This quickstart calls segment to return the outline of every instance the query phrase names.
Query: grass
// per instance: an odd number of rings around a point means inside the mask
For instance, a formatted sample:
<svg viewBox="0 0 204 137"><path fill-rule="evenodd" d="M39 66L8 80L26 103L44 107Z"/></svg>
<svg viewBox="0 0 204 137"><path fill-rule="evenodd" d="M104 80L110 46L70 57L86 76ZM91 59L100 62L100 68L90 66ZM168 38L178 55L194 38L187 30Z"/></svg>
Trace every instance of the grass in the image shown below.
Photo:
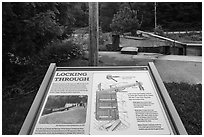
<svg viewBox="0 0 204 137"><path fill-rule="evenodd" d="M5 135L13 135L18 134L29 110L36 94L36 92L22 97L20 95L18 98L14 99L3 99L2 102L2 134Z"/></svg>
<svg viewBox="0 0 204 137"><path fill-rule="evenodd" d="M165 85L174 104L185 127L189 135L201 135L202 133L202 84L192 85L185 83L165 83Z"/></svg>

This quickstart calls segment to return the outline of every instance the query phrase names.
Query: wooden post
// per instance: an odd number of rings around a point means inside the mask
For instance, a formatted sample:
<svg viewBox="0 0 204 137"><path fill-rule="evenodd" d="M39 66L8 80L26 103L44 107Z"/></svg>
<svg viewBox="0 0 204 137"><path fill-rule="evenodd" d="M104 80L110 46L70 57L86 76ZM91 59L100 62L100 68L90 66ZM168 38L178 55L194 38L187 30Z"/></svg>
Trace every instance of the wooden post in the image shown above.
<svg viewBox="0 0 204 137"><path fill-rule="evenodd" d="M157 22L157 18L156 11L157 13L156 9L157 11L156 7L157 9L156 5L157 6L155 1L154 5L154 9L155 21L155 35L156 33Z"/></svg>
<svg viewBox="0 0 204 137"><path fill-rule="evenodd" d="M97 66L98 64L98 51L99 39L98 41L99 36L98 21L98 3L96 2L89 2L89 66Z"/></svg>

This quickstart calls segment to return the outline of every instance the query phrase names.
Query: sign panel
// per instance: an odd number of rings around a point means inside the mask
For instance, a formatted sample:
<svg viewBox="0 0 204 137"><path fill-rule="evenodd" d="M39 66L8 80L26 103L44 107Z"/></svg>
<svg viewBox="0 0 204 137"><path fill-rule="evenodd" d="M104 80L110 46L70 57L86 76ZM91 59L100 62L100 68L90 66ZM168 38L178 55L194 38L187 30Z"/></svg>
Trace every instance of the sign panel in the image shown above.
<svg viewBox="0 0 204 137"><path fill-rule="evenodd" d="M21 135L26 133L38 135L39 134L89 134L93 135L102 134L133 134L137 135L144 134L148 135L152 134L169 135L178 134L177 129L171 119L171 115L169 114L162 98L163 94L160 93L156 83L153 73L148 66L140 67L128 67L106 68L62 68L58 67L53 71L49 81L44 95L40 95L42 103L36 106L36 102L40 100L35 100L28 115L29 119L32 112L38 111L33 118L32 122L28 122L28 117L26 119L20 133ZM28 124L30 128L25 128ZM35 111L33 108L35 105Z"/></svg>

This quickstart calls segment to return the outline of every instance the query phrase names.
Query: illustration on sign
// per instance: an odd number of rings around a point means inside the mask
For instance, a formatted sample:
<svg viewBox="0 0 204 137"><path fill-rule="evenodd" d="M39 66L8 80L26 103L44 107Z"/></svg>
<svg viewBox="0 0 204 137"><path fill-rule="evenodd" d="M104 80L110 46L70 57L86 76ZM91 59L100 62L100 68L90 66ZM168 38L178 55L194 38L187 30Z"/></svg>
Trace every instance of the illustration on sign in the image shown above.
<svg viewBox="0 0 204 137"><path fill-rule="evenodd" d="M145 134L148 132L152 134L171 134L167 124L165 120L164 111L161 110L161 104L158 102L156 93L149 78L148 72L143 71L141 72L136 72L132 73L124 72L95 72L93 76L92 99L92 110L94 109L96 111L91 112L91 126L90 128L91 134L138 134Z"/></svg>
<svg viewBox="0 0 204 137"><path fill-rule="evenodd" d="M141 82L136 81L135 83L129 84L122 84L117 82L119 81L114 78L121 78L118 76L107 75L105 79L112 80L117 83L112 85L109 85L110 88L106 89L103 89L102 86L104 84L100 83L98 85L98 91L96 91L96 118L98 121L98 122L102 123L100 127L99 125L99 129L102 130L113 131L119 129L125 129L129 127L128 115L126 109L125 111L126 105L125 107L126 101L122 98L121 94L116 93L119 92L128 92L124 90L127 88L133 87L133 88L137 86L140 90L144 90L144 87L143 87ZM120 106L119 108L117 107Z"/></svg>

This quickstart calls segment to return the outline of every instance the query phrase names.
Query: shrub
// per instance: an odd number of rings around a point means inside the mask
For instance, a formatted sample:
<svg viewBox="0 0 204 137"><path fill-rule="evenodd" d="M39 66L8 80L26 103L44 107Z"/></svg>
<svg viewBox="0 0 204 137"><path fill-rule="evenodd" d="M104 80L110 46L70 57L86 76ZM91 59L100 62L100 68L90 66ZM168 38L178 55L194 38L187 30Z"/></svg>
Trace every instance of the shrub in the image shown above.
<svg viewBox="0 0 204 137"><path fill-rule="evenodd" d="M80 34L76 33L78 34L73 35L70 39L73 43L77 45L81 45L81 46L84 51L88 50L89 39L89 35L87 34Z"/></svg>
<svg viewBox="0 0 204 137"><path fill-rule="evenodd" d="M33 60L35 60L34 65L49 65L49 64L54 62L55 63L59 63L67 61L74 58L80 58L78 57L82 56L83 52L82 46L78 44L76 44L70 41L69 41L62 43L58 43L52 44L48 46L42 51L37 55L34 57L37 57Z"/></svg>
<svg viewBox="0 0 204 137"><path fill-rule="evenodd" d="M156 34L163 36L164 36L164 31L161 25L157 25L159 26L156 26L156 28L154 28L155 35Z"/></svg>
<svg viewBox="0 0 204 137"><path fill-rule="evenodd" d="M131 33L133 36L136 35L136 31L140 28L142 23L142 18L141 21L138 17L137 11L135 10L133 10L128 7L124 7L124 8L119 10L115 15L114 13L114 16L112 20L112 24L111 22L110 27L116 34L120 34L126 32L131 32Z"/></svg>
<svg viewBox="0 0 204 137"><path fill-rule="evenodd" d="M83 53L82 46L78 44L75 44L70 41L62 43L58 41L49 45L43 50L41 51L33 57L29 59L29 63L25 65L21 65L15 64L16 65L11 68L15 71L9 75L7 75L11 77L7 78L8 82L4 80L2 93L3 97L4 98L12 98L22 94L25 94L32 91L37 91L38 88L42 80L44 75L47 70L50 63L57 63L66 62L72 59L81 57Z"/></svg>
<svg viewBox="0 0 204 137"><path fill-rule="evenodd" d="M113 45L111 44L112 42L112 38L111 33L104 33L100 32L99 35L100 36L99 39L99 51L113 51L108 49L110 48L107 48L107 45Z"/></svg>
<svg viewBox="0 0 204 137"><path fill-rule="evenodd" d="M202 34L198 33L185 33L183 34L167 34L166 36L173 39L180 41L185 41L183 42L188 41L202 41Z"/></svg>

